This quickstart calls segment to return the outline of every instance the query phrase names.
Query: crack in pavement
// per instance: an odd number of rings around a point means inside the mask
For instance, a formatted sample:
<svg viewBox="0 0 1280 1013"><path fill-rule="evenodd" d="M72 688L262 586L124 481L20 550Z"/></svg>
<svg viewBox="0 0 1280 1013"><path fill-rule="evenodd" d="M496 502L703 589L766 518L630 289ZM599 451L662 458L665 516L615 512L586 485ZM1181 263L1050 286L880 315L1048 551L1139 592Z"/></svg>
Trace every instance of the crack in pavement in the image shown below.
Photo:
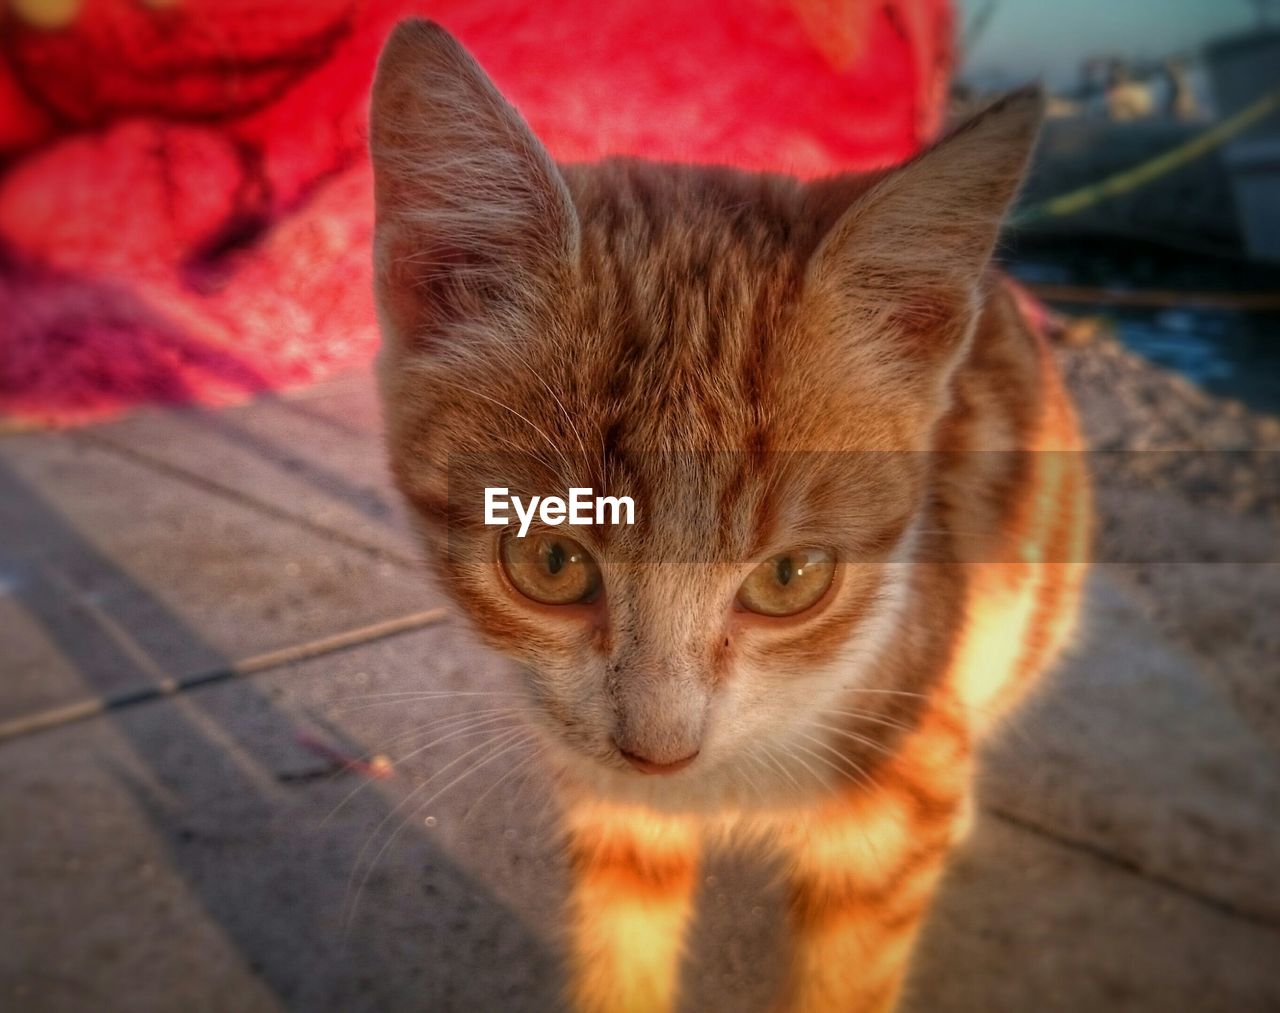
<svg viewBox="0 0 1280 1013"><path fill-rule="evenodd" d="M60 727L110 712L169 697L211 684L268 672L288 664L319 657L433 625L448 615L448 609L439 607L250 656L235 662L161 680L148 685L40 711L0 723L0 743Z"/></svg>
<svg viewBox="0 0 1280 1013"><path fill-rule="evenodd" d="M1274 931L1280 931L1280 918L1270 914L1250 909L1188 885L1172 877L1147 869L1136 859L1113 852L1098 844L1063 834L1000 807L983 804L982 810L1007 824L1086 855L1145 881L1156 885L1224 915Z"/></svg>
<svg viewBox="0 0 1280 1013"><path fill-rule="evenodd" d="M81 431L68 434L72 441L97 448L124 458L163 475L185 482L202 490L359 551L369 556L412 570L420 569L421 562L416 558L354 536L340 529L323 524L255 497L241 490L120 443L96 433Z"/></svg>

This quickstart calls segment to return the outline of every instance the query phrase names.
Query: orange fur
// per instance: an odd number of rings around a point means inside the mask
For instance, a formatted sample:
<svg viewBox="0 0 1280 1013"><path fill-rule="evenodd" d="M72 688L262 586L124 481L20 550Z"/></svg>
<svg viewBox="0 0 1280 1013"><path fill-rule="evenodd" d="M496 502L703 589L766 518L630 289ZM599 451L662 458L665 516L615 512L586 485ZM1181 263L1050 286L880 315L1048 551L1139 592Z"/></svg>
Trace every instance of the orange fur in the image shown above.
<svg viewBox="0 0 1280 1013"><path fill-rule="evenodd" d="M810 1011L890 1008L949 852L969 823L974 743L1061 651L1074 623L1088 540L1088 494L1075 418L1049 355L987 264L1002 213L1016 190L1040 116L1037 93L1014 93L900 169L809 183L719 169L618 161L558 168L465 52L437 26L409 21L388 42L375 85L370 129L377 198L376 276L385 343L380 368L391 469L418 517L431 568L493 646L521 662L559 780L572 884L568 910L569 994L582 1011L672 1009L701 845L711 834L763 843L785 855L790 873L791 963L781 1008ZM477 522L480 491L494 483L525 496L580 486L636 499L635 527L570 529L600 568L600 597L567 606L537 605L504 578L494 532ZM737 586L763 559L805 546L834 554L837 578L814 606L793 616L769 619L734 604ZM636 758L667 776L637 773Z"/></svg>

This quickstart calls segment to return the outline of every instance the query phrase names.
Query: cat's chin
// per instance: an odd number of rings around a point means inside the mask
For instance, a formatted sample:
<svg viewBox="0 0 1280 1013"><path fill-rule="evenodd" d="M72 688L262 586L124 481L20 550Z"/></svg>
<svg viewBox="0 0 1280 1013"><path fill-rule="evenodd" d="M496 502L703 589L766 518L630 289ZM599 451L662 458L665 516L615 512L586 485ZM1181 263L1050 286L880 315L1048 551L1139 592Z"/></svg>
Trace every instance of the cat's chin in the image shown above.
<svg viewBox="0 0 1280 1013"><path fill-rule="evenodd" d="M670 776L652 776L633 771L615 770L601 767L580 780L580 789L602 801L641 806L665 813L710 814L746 806L746 793L735 790L734 786L715 774L698 773L690 769Z"/></svg>

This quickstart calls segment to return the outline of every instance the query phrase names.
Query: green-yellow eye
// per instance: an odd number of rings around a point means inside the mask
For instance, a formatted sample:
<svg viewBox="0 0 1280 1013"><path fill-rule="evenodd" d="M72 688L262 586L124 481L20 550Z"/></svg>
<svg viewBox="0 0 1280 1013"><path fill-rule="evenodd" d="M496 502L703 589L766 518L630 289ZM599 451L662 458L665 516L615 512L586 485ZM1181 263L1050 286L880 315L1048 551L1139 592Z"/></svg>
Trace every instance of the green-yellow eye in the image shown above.
<svg viewBox="0 0 1280 1013"><path fill-rule="evenodd" d="M833 554L827 550L809 548L796 550L776 555L758 565L744 581L738 592L737 601L744 609L763 615L777 617L795 615L813 606L824 596L832 583L835 571L835 560Z"/></svg>
<svg viewBox="0 0 1280 1013"><path fill-rule="evenodd" d="M504 535L500 547L501 561L507 577L519 592L534 601L550 605L563 605L587 603L595 599L601 587L601 575L595 560L580 544L570 538L552 534L533 533L521 538L511 534Z"/></svg>

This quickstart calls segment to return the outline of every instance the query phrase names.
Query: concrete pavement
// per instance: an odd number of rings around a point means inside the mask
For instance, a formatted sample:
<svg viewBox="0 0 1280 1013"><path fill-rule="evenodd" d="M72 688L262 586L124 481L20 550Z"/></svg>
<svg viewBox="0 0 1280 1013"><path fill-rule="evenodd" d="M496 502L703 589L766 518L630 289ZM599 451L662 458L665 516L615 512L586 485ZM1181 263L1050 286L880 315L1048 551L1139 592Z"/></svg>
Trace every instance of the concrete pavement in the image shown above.
<svg viewBox="0 0 1280 1013"><path fill-rule="evenodd" d="M447 617L415 567L416 550L384 471L370 378L355 376L305 393L221 411L154 410L90 430L0 438L0 1007L27 1010L547 1010L557 1008L556 907L564 885L539 778L508 715L495 714L488 731L511 736L508 752L433 799L475 760L484 736L456 734L409 759L386 781L340 772L309 741L349 754L402 754L465 729L448 718L502 697L410 701L398 695L424 688L503 693L514 674ZM1280 746L1280 677L1239 646L1270 634L1280 566L1258 562L1230 579L1213 564L1099 568L1091 581L1089 619L1072 656L988 750L977 829L955 863L925 937L908 1002L913 1010L1280 1010ZM686 1003L688 1011L762 1009L778 976L778 890L748 856L714 856L707 868ZM1234 537L1192 515L1197 538ZM210 681L175 693L173 681L196 675ZM1123 524L1132 499L1106 507ZM1212 614L1235 622L1215 638Z"/></svg>

